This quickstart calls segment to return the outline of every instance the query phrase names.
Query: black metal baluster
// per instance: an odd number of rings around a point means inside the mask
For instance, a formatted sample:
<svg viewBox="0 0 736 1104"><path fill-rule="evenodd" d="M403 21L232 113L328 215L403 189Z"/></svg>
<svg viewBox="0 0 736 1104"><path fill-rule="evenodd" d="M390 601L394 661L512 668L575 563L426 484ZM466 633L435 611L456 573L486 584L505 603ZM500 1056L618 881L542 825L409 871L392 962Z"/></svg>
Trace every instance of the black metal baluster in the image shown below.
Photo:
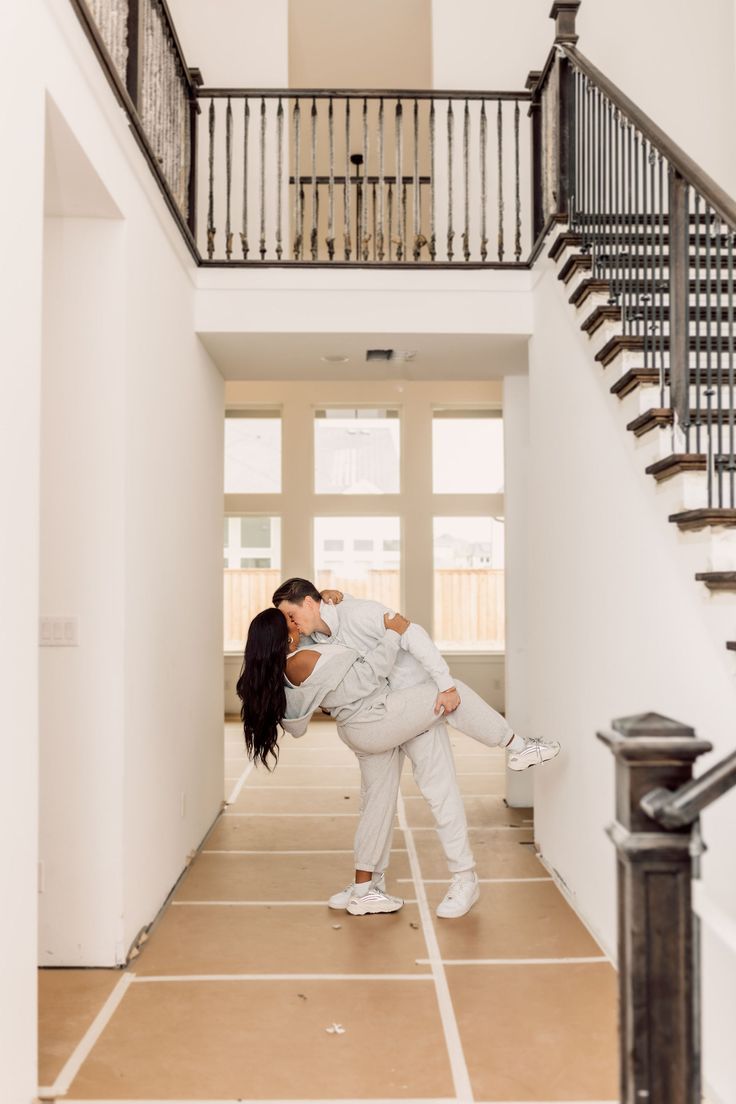
<svg viewBox="0 0 736 1104"><path fill-rule="evenodd" d="M405 241L404 232L405 228L404 211L403 166L403 105L401 99L397 99L395 118L396 181L397 195L397 227L398 237L396 253L397 262L405 259Z"/></svg>
<svg viewBox="0 0 736 1104"><path fill-rule="evenodd" d="M311 164L311 219L310 242L310 253L312 261L316 261L318 257L318 199L317 176L317 110L315 97L313 98L310 112L311 124L311 154L310 158Z"/></svg>
<svg viewBox="0 0 736 1104"><path fill-rule="evenodd" d="M266 230L265 168L266 144L266 112L265 99L262 96L260 114L260 161L259 165L260 175L259 193L260 197L260 245L259 249L261 260L265 260L266 248Z"/></svg>
<svg viewBox="0 0 736 1104"><path fill-rule="evenodd" d="M276 254L278 262L282 259L283 253L283 182L284 138L284 113L282 100L279 96L277 110L277 186L276 209Z"/></svg>
<svg viewBox="0 0 736 1104"><path fill-rule="evenodd" d="M448 98L447 122L448 170L448 212L447 235L447 259L450 263L454 257L453 248L454 231L453 226L453 141L454 121L452 100Z"/></svg>
<svg viewBox="0 0 736 1104"><path fill-rule="evenodd" d="M350 98L345 100L345 167L344 190L344 259L349 262L352 253L351 238L351 172L350 147L351 143L350 126Z"/></svg>
<svg viewBox="0 0 736 1104"><path fill-rule="evenodd" d="M665 272L665 206L664 177L664 158L659 154L658 159L659 234L659 274L658 307L659 368L660 396L660 407L665 408L670 402L665 400L666 377L665 366L665 295L666 291Z"/></svg>
<svg viewBox="0 0 736 1104"><path fill-rule="evenodd" d="M642 233L642 218L640 192L640 155L641 137L638 130L634 129L633 137L634 155L634 201L633 228L636 242L634 274L633 278L634 298L634 314L636 325L635 336L641 336L642 305L640 300L641 294L641 272L646 262L646 228ZM646 342L644 338L644 363L646 367Z"/></svg>
<svg viewBox="0 0 736 1104"><path fill-rule="evenodd" d="M364 97L362 112L363 134L363 143L362 147L364 180L361 210L361 237L359 253L365 263L369 258L368 223L368 194L369 142L368 111L368 101Z"/></svg>
<svg viewBox="0 0 736 1104"><path fill-rule="evenodd" d="M695 298L694 313L695 323L694 336L695 352L694 369L695 387L694 391L695 403L695 424L696 450L698 454L702 452L701 402L702 380L701 339L699 320L701 297L701 258L702 254L701 235L702 228L700 212L700 194L695 190L694 195L694 254L695 276ZM688 255L690 252L690 244L688 240ZM690 226L687 230L689 239L690 233ZM670 315L673 309L670 303ZM689 286L689 270L688 272L688 288ZM670 241L670 250L673 248Z"/></svg>
<svg viewBox="0 0 736 1104"><path fill-rule="evenodd" d="M413 222L414 234L413 257L415 262L420 260L421 251L424 241L421 235L421 206L419 160L419 125L418 102L415 98L413 108Z"/></svg>
<svg viewBox="0 0 736 1104"><path fill-rule="evenodd" d="M651 359L649 324L649 304L648 283L650 268L654 261L649 218L647 181L648 145L645 138L640 135L641 175L640 202L644 249L642 256L641 277L638 283L641 299L641 310L644 351L644 368L649 367Z"/></svg>
<svg viewBox="0 0 736 1104"><path fill-rule="evenodd" d="M216 229L214 225L214 158L215 128L216 124L214 99L211 99L208 114L209 149L208 154L209 181L208 186L208 209L207 242L208 259L212 259L214 253Z"/></svg>
<svg viewBox="0 0 736 1104"><path fill-rule="evenodd" d="M515 239L514 250L516 263L520 261L522 249L521 238L521 209L520 186L520 145L519 136L520 114L519 102L515 100L514 117L515 166Z"/></svg>
<svg viewBox="0 0 736 1104"><path fill-rule="evenodd" d="M734 405L736 397L734 390L734 236L733 232L729 227L728 236L728 347L728 480L729 485L728 498L728 506L732 508L736 505L734 476L734 471L736 466L735 443L735 414Z"/></svg>
<svg viewBox="0 0 736 1104"><path fill-rule="evenodd" d="M334 194L335 190L335 154L334 131L334 115L333 100L330 96L328 107L328 145L329 167L328 200L328 223L326 244L328 249L328 257L330 261L334 260L335 250Z"/></svg>
<svg viewBox="0 0 736 1104"><path fill-rule="evenodd" d="M504 220L505 216L504 203L503 174L503 119L502 104L499 99L497 106L497 148L498 206L497 251L498 260L503 262L504 250Z"/></svg>
<svg viewBox="0 0 736 1104"><path fill-rule="evenodd" d="M615 149L614 153L615 165L615 181L614 198L615 216L611 246L608 262L612 289L612 294L614 302L621 307L621 316L623 320L622 283L622 236L623 226L622 221L623 169L622 146L622 122L618 109L614 109L613 120Z"/></svg>
<svg viewBox="0 0 736 1104"><path fill-rule="evenodd" d="M231 201L232 179L232 134L233 118L231 100L228 96L226 108L226 138L225 147L226 191L226 216L225 243L226 261L230 260L232 255L233 235L231 229Z"/></svg>
<svg viewBox="0 0 736 1104"><path fill-rule="evenodd" d="M384 101L382 97L379 102L378 115L378 198L379 209L377 233L378 237L376 254L379 261L383 261L385 254L385 135Z"/></svg>
<svg viewBox="0 0 736 1104"><path fill-rule="evenodd" d="M485 262L488 256L487 217L487 125L486 104L484 99L481 104L480 121L480 137L479 146L480 168L481 208L480 249L481 260Z"/></svg>
<svg viewBox="0 0 736 1104"><path fill-rule="evenodd" d="M393 182L389 180L387 200L388 218L388 259L390 263L393 259Z"/></svg>
<svg viewBox="0 0 736 1104"><path fill-rule="evenodd" d="M435 105L434 98L431 102L429 119L430 141L430 233L429 250L431 262L436 260L436 218L435 195L436 163L436 128Z"/></svg>
<svg viewBox="0 0 736 1104"><path fill-rule="evenodd" d="M470 118L469 105L466 98L464 107L463 128L463 177L464 189L463 193L464 211L464 226L462 238L463 244L463 254L466 262L470 261L469 226L469 206L470 202L469 163L470 135Z"/></svg>
<svg viewBox="0 0 736 1104"><path fill-rule="evenodd" d="M293 260L300 260L302 255L302 234L301 229L303 222L301 207L301 114L300 101L296 98L293 111L294 135L294 225L293 229L294 237Z"/></svg>
<svg viewBox="0 0 736 1104"><path fill-rule="evenodd" d="M243 188L241 238L241 247L243 254L243 259L247 259L249 251L248 230L248 171L249 159L248 152L250 108L247 96L244 102L244 128L243 151Z"/></svg>
<svg viewBox="0 0 736 1104"><path fill-rule="evenodd" d="M374 263L377 259L377 196L376 183L374 179L372 186L372 236L372 259Z"/></svg>
<svg viewBox="0 0 736 1104"><path fill-rule="evenodd" d="M601 92L596 88L595 93L593 123L594 134L593 138L595 186L595 208L593 226L593 246L591 256L592 274L598 270L598 261L601 251L602 187L602 152L601 129Z"/></svg>
<svg viewBox="0 0 736 1104"><path fill-rule="evenodd" d="M703 310L697 310L695 324L700 329L702 314L705 316L706 387L712 398L714 391L713 366L713 346L711 320L712 296L712 269L713 259L711 249L711 222L713 211L707 203L704 210L705 218L704 232L705 236L705 302ZM712 412L709 408L709 415L707 423L709 446L708 505L713 506L713 475L712 462L714 431L714 426L712 420Z"/></svg>
<svg viewBox="0 0 736 1104"><path fill-rule="evenodd" d="M722 299L722 227L719 218L716 251L716 273L715 277L716 295L716 307L715 320L717 340L716 365L718 422L717 421L718 493L718 500L720 508L724 505L723 498L723 473L722 460L724 453L723 438L724 434L723 413L724 408L723 399L723 322Z"/></svg>

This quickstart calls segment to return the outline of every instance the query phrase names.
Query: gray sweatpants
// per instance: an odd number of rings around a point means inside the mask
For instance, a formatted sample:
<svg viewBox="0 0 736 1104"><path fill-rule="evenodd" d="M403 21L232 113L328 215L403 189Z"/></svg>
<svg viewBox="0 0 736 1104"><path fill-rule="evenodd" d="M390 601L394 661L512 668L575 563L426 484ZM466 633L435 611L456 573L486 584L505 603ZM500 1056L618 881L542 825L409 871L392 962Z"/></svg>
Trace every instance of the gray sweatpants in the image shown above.
<svg viewBox="0 0 736 1104"><path fill-rule="evenodd" d="M433 709L439 692L432 683L422 683L417 686L389 692L384 702L359 712L346 722L340 722L338 728L341 739L356 753L373 754L383 752L402 745L413 736L423 732L439 720ZM508 742L513 735L513 731L502 716L493 709L474 691L464 683L455 682L462 703L450 716L454 727L487 747L498 747Z"/></svg>
<svg viewBox="0 0 736 1104"><path fill-rule="evenodd" d="M435 818L438 835L451 872L470 869L475 865L469 842L463 801L456 780L454 760L446 726L433 712L438 690L433 683L426 682L411 688L391 692L384 706L367 710L345 724L338 724L338 735L358 756L362 781L362 810L355 840L355 867L367 871L381 871L387 867L404 753L411 759L418 788L429 804ZM465 684L455 683L462 699L461 705L451 716L454 726L490 747L506 743L513 733L506 721Z"/></svg>

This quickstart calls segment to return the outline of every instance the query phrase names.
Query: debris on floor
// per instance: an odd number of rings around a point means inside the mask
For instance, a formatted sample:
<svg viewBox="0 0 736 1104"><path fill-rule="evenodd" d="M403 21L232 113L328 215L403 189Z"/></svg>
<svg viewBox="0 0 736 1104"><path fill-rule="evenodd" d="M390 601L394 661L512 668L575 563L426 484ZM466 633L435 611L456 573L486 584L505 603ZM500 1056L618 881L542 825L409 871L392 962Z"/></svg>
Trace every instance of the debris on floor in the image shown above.
<svg viewBox="0 0 736 1104"><path fill-rule="evenodd" d="M341 1024L334 1023L325 1029L326 1033L333 1034L344 1034L346 1030Z"/></svg>
<svg viewBox="0 0 736 1104"><path fill-rule="evenodd" d="M333 924L332 926L333 930L340 930L341 928L341 924Z"/></svg>

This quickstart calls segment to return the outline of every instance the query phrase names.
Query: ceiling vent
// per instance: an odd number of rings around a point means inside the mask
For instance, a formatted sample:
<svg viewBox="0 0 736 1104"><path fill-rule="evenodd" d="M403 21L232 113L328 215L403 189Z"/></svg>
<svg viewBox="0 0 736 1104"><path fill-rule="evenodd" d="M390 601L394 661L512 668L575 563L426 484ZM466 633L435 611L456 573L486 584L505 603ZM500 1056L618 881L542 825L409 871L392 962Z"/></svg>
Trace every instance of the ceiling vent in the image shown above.
<svg viewBox="0 0 736 1104"><path fill-rule="evenodd" d="M405 351L390 349L368 349L366 352L366 361L380 361L403 362L412 361L416 355L416 351Z"/></svg>

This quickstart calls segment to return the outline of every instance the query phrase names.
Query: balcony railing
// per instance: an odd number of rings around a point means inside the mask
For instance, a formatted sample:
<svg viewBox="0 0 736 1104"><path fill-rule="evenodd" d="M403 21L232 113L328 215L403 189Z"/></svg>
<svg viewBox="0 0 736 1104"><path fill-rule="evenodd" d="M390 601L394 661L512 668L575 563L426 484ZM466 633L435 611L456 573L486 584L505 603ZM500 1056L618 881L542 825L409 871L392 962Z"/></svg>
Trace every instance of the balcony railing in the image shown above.
<svg viewBox="0 0 736 1104"><path fill-rule="evenodd" d="M559 114L557 60L547 67L544 88L501 91L246 89L201 88L200 71L188 67L165 0L70 0L127 115L133 132L197 264L509 267L528 267L547 217L557 212L559 190L553 171Z"/></svg>
<svg viewBox="0 0 736 1104"><path fill-rule="evenodd" d="M200 156L200 178L207 181L199 195L199 225L207 230L198 242L209 261L384 264L448 263L519 264L531 247L529 118L520 108L530 100L530 92L461 92L324 90L202 89L199 94L209 138Z"/></svg>

